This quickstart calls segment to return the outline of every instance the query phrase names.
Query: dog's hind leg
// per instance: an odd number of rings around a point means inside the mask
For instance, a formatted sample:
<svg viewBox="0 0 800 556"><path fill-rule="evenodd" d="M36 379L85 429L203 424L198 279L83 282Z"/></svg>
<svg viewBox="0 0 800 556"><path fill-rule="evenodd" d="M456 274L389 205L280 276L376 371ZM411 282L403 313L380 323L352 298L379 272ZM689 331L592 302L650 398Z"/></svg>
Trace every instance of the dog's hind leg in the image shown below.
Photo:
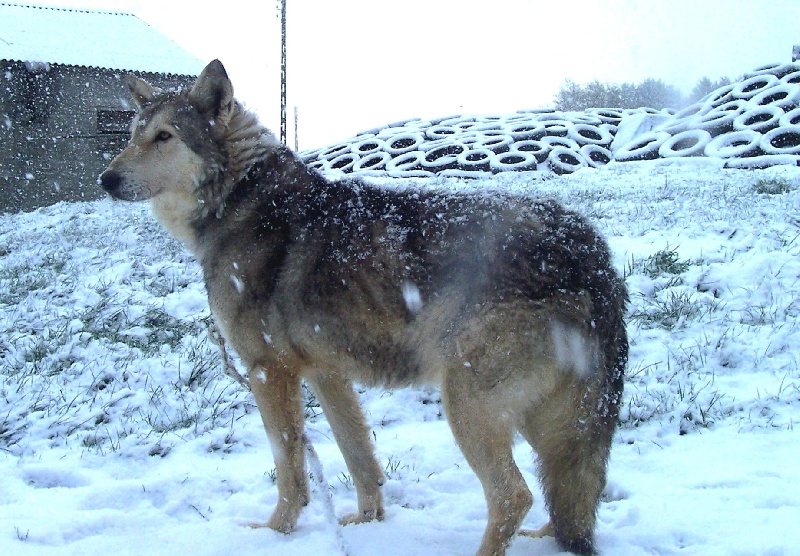
<svg viewBox="0 0 800 556"><path fill-rule="evenodd" d="M316 374L307 378L332 429L356 488L358 499L358 512L342 517L342 524L360 523L383 518L384 510L382 501L381 486L385 479L381 468L375 457L373 447L369 437L369 430L355 392L350 382L336 375L326 374Z"/></svg>
<svg viewBox="0 0 800 556"><path fill-rule="evenodd" d="M273 514L266 523L253 526L258 527L267 527L287 534L295 527L301 510L310 501L309 488L305 469L303 432L304 418L301 402L302 398L300 376L283 368L275 370L256 367L249 371L250 384L272 448L276 469L278 492L278 501Z"/></svg>
<svg viewBox="0 0 800 556"><path fill-rule="evenodd" d="M606 468L613 432L613 423L599 416L597 408L604 406L585 383L565 377L560 386L530 412L519 430L537 453L539 475L550 517L552 533L563 548L578 554L594 554L594 530L598 505L606 480Z"/></svg>
<svg viewBox="0 0 800 556"><path fill-rule="evenodd" d="M513 427L502 418L500 409L486 398L486 392L471 379L471 373L481 370L462 368L447 369L442 386L442 394L447 416L455 437L467 461L478 477L483 487L488 511L488 523L477 556L503 556L506 548L531 506L533 498L512 456Z"/></svg>

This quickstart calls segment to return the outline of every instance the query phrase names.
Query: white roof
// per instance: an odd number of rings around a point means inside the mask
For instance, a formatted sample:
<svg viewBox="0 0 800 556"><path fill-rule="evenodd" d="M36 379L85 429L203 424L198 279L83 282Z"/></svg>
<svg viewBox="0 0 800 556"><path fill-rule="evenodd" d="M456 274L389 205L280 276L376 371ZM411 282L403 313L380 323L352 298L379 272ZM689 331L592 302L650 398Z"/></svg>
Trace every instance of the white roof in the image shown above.
<svg viewBox="0 0 800 556"><path fill-rule="evenodd" d="M20 61L29 63L58 64L183 75L197 75L203 68L203 62L135 16L129 13L0 3L0 60Z"/></svg>

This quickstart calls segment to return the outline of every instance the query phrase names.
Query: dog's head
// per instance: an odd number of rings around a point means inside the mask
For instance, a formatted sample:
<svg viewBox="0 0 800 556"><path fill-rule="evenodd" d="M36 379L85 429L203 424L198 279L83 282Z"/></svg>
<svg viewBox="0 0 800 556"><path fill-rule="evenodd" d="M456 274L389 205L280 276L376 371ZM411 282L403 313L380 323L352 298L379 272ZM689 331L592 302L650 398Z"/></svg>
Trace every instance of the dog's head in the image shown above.
<svg viewBox="0 0 800 556"><path fill-rule="evenodd" d="M130 201L153 199L164 194L197 200L195 193L200 186L222 172L225 165L224 135L235 108L232 85L223 66L218 60L213 60L201 73L191 90L180 92L165 92L134 76L129 76L128 85L137 107L137 113L132 124L130 143L111 163L98 179L98 183L111 195L118 199Z"/></svg>

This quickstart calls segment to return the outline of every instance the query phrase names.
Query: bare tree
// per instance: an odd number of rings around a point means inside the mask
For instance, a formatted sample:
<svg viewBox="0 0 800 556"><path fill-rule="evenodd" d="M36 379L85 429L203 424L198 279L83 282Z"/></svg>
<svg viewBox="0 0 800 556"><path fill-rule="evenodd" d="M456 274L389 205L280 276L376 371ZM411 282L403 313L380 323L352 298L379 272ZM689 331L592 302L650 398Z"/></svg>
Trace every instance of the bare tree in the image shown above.
<svg viewBox="0 0 800 556"><path fill-rule="evenodd" d="M726 77L722 77L714 81L713 81L707 77L702 77L697 83L692 90L689 96L689 102L696 102L700 100L710 93L722 87L731 83L730 79Z"/></svg>
<svg viewBox="0 0 800 556"><path fill-rule="evenodd" d="M685 100L683 96L678 89L658 79L649 78L637 85L633 106L624 106L627 108L634 108L645 107L658 109L667 108L679 108L684 104Z"/></svg>
<svg viewBox="0 0 800 556"><path fill-rule="evenodd" d="M650 78L639 84L626 83L620 84L603 83L597 80L581 85L567 78L554 98L556 109L564 111L577 111L589 108L605 107L612 108L639 108L644 107L660 109L670 107L681 107L686 101L676 88L666 84L660 80Z"/></svg>

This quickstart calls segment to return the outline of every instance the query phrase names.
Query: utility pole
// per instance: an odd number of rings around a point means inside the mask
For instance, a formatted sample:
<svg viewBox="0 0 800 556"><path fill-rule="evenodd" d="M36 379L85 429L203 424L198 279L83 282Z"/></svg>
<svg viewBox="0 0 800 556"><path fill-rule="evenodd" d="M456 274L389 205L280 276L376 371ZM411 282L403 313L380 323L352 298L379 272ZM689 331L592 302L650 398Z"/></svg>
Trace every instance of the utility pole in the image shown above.
<svg viewBox="0 0 800 556"><path fill-rule="evenodd" d="M286 53L286 0L281 0L281 111L280 134L280 139L283 144L286 144L287 138L287 115L286 111L287 105L287 83L286 70L287 66Z"/></svg>
<svg viewBox="0 0 800 556"><path fill-rule="evenodd" d="M298 123L298 107L294 105L294 148L295 152L299 152L299 146Z"/></svg>

